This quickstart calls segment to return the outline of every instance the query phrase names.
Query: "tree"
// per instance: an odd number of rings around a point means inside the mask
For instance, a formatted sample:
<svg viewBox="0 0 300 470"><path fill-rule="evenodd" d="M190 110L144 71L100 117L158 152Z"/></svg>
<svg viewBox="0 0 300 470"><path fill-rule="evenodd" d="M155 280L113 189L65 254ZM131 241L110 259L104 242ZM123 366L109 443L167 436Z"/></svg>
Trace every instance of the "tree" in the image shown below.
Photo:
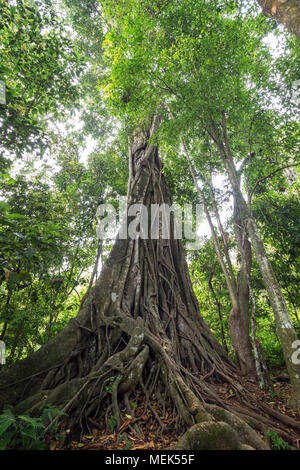
<svg viewBox="0 0 300 470"><path fill-rule="evenodd" d="M263 243L257 228L256 222L245 200L240 188L238 173L235 166L227 134L226 117L224 113L221 126L222 138L214 126L211 130L216 144L218 148L229 178L243 218L242 219L246 225L252 244L270 300L274 314L277 327L283 349L286 364L291 381L292 389L292 394L290 402L293 407L299 408L300 392L300 387L298 365L294 363L292 359L293 353L293 344L298 338L289 314L283 293L274 272Z"/></svg>
<svg viewBox="0 0 300 470"><path fill-rule="evenodd" d="M139 401L143 397L146 409L150 409L160 424L160 415L154 409L155 396L159 396L162 409L167 405L178 415L182 430L193 425L177 448L195 448L197 439L201 449L221 448L242 449L246 443L257 449L265 449L266 445L244 420L251 415L258 430L266 425L274 430L274 420L258 414L256 410L270 413L282 422L287 419L254 400L244 387L238 376L236 367L216 340L201 316L190 280L182 242L176 237L172 214L169 237L146 238L144 232L137 232L141 219L131 213L124 222L110 254L96 283L86 294L82 300L78 315L54 338L32 355L0 375L0 405L13 404L17 412L37 413L41 402L55 404L67 413L64 424L68 429L86 427L96 419L112 423L119 428L126 415L133 415L131 400ZM157 144L163 128L159 113L150 119L153 110L161 109L163 119L167 114L159 95L149 94L148 67L154 57L144 57L141 50L135 68L125 62L119 70L113 69L112 76L115 80L121 70L137 78L133 85L143 92L146 103L134 113L134 105L130 107L127 115L133 118L128 127L134 130L130 143L127 208L131 209L136 204L142 215L141 203L147 208L164 204L171 207L172 201L159 157ZM131 100L130 75L123 73L125 84L117 82L110 91L123 112ZM111 46L123 61L122 48L131 37L121 38L117 23L113 38L118 47ZM238 404L220 396L217 389L221 385L229 387ZM116 15L120 23L134 29L139 18L138 14L133 18ZM146 2L151 18L155 18L162 5ZM122 237L125 229L135 233L134 237ZM128 2L122 1L110 6L120 5L128 9ZM168 2L177 14L178 2ZM126 57L132 58L132 51L123 48ZM149 18L146 14L141 20L147 24ZM133 422L134 429L139 432L138 422ZM144 78L147 87L139 83ZM242 420L228 411L229 409L237 414ZM295 424L293 420L287 420L290 425ZM213 36L218 38L218 30Z"/></svg>
<svg viewBox="0 0 300 470"><path fill-rule="evenodd" d="M78 215L82 209L77 201L70 201L70 193L57 191L52 182L52 187L45 183L45 177L40 173L34 176L32 171L30 181L22 173L14 178L3 178L0 184L1 204L0 227L1 247L0 251L1 283L0 303L1 307L0 322L1 328L0 337L6 342L7 352L7 363L11 363L29 353L45 342L60 328L64 326L72 314L72 304L75 310L78 306L75 297L71 301L72 294L81 281L82 272L89 267L92 259L91 250L91 238L93 242L94 230L88 228L88 223L83 229L78 222L83 220ZM80 201L86 212L86 205Z"/></svg>
<svg viewBox="0 0 300 470"><path fill-rule="evenodd" d="M226 239L214 193L211 170L209 172L208 182L209 192L209 197L211 201L215 218L216 218L219 231L220 241L216 230L214 226L208 203L208 199L198 184L199 176L197 176L193 167L193 163L184 140L182 139L183 147L188 160L191 174L201 202L204 208L204 212L209 225L218 261L223 272L228 288L232 304L232 308L229 320L231 335L236 357L240 370L243 375L255 376L255 369L249 335L249 288L251 265L251 246L247 238L247 235L242 223L236 202L234 199L234 214L236 238L239 252L242 260L240 269L236 278L229 253L228 246ZM202 172L202 183L206 182L203 176L206 172Z"/></svg>
<svg viewBox="0 0 300 470"><path fill-rule="evenodd" d="M256 140L266 138L268 134L257 117L272 115L270 111L270 95L276 86L274 77L269 72L273 66L271 56L262 44L262 39L268 30L268 25L260 18L254 18L250 11L244 17L238 10L236 4L228 1L221 4L196 5L187 0L177 6L177 2L151 9L150 5L136 3L128 13L125 1L118 3L118 24L110 6L105 4L109 13L114 16L112 22L114 26L106 37L106 52L111 64L104 88L112 104L118 107L119 111L135 117L159 105L167 122L161 134L169 131L169 120L175 120L172 131L192 142L207 142L211 138L219 155L219 160L230 182L235 201L243 223L246 228L266 286L272 307L292 385L292 403L297 409L300 397L299 366L292 362L293 345L297 337L279 284L274 273L258 231L255 220L248 206L240 185L240 175L237 169L237 162L246 162L253 151L253 132L259 129L260 135ZM122 99L130 93L130 100Z"/></svg>
<svg viewBox="0 0 300 470"><path fill-rule="evenodd" d="M200 314L195 296L192 289L181 241L174 237L174 226L171 224L171 238L145 239L137 233L136 238L125 238L118 237L98 281L83 299L78 315L52 340L32 355L1 374L0 379L1 404L13 403L17 411L35 411L41 402L55 404L68 413L66 426L73 428L79 425L84 426L97 418L113 416L119 428L122 421L124 411L132 414L130 399L140 393L144 394L150 407L152 398L150 390L160 390L162 401L175 408L186 428L198 422L195 429L207 438L214 429L213 443L205 441L205 448L242 448L246 442L255 448L263 449L267 447L246 423L217 406L203 405L201 397L228 409L230 404L223 403L217 393L216 384L227 382L239 397L244 397L244 404L237 408L239 416L253 416L259 420L259 416L254 411L257 406L235 378L236 368L213 336ZM136 133L131 144L130 156L132 169L129 181L128 204L171 204L170 194L161 169L157 146L152 143L158 122L155 118L149 131L145 128ZM178 445L187 448L194 448L195 444L188 444L189 435ZM134 221L129 216L124 226L128 229ZM232 428L238 429L239 435Z"/></svg>
<svg viewBox="0 0 300 470"><path fill-rule="evenodd" d="M289 31L296 35L297 38L300 39L300 11L299 2L296 0L257 0L261 7L264 14L269 17L278 21L284 25Z"/></svg>

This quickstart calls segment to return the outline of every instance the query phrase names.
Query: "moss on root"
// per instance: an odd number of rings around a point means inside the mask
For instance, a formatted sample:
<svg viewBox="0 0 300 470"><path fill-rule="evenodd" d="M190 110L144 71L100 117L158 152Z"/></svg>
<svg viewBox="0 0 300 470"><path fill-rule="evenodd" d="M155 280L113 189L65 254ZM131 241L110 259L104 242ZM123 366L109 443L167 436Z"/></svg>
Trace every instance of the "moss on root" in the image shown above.
<svg viewBox="0 0 300 470"><path fill-rule="evenodd" d="M183 435L175 447L176 450L240 450L240 443L238 435L234 429L225 422L203 422L205 423L200 423L193 426Z"/></svg>
<svg viewBox="0 0 300 470"><path fill-rule="evenodd" d="M187 432L183 435L173 449L180 450L268 450L269 446L260 437L248 424L232 413L215 405L203 405L210 419L206 421L196 424L189 428Z"/></svg>

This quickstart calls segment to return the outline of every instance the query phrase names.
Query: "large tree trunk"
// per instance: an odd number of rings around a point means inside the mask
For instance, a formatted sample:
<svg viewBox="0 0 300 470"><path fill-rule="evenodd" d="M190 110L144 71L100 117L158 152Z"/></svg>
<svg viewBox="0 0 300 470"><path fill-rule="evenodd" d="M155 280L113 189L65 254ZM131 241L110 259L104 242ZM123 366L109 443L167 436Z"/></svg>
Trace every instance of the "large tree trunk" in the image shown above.
<svg viewBox="0 0 300 470"><path fill-rule="evenodd" d="M68 414L64 424L69 428L86 427L89 422L115 416L118 427L128 413L133 414L129 400L141 401L152 410L155 393L177 412L182 429L201 422L201 433L214 431L210 444L227 448L242 448L245 443L260 449L267 447L247 424L231 414L218 412L219 408L208 405L215 403L227 409L231 406L218 395L218 386L229 384L233 393L241 403L238 412L241 417L254 416L259 422L259 415L255 411L258 405L243 388L237 377L236 368L214 337L200 315L197 302L192 287L181 241L173 238L172 233L170 239L117 239L98 281L83 299L78 315L52 340L28 358L20 362L0 375L0 405L13 404L18 411L35 413L41 401L58 406ZM149 131L136 133L130 152L131 172L128 195L128 204L143 203L148 207L152 204L171 204L171 198L162 172L157 147L149 142L158 123L156 118ZM231 431L234 426L239 433Z"/></svg>
<svg viewBox="0 0 300 470"><path fill-rule="evenodd" d="M291 32L295 34L298 39L300 39L300 9L299 0L257 0L262 8L265 15L281 23Z"/></svg>

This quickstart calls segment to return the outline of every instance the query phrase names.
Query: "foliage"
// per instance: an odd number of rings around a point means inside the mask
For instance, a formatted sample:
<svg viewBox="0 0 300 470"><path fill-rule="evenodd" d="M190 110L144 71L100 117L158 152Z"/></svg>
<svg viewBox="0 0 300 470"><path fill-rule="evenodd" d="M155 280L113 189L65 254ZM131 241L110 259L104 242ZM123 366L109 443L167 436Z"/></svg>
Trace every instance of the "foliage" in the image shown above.
<svg viewBox="0 0 300 470"><path fill-rule="evenodd" d="M0 5L1 54L0 71L0 79L5 82L7 101L6 105L0 105L1 159L3 165L12 152L20 156L25 152L36 150L43 153L47 144L47 120L56 118L65 110L66 106L74 105L78 95L76 80L82 68L82 62L71 41L64 25L60 20L53 7L51 2L21 0L16 3L9 1L1 0Z"/></svg>
<svg viewBox="0 0 300 470"><path fill-rule="evenodd" d="M112 147L104 154L94 153L90 158L90 163L88 168L79 162L75 150L69 151L73 142L64 141L64 144L53 143L52 149L57 155L57 168L50 181L42 172L35 174L29 165L31 180L26 177L26 165L23 173L13 178L7 174L0 183L0 193L2 197L0 221L0 256L1 270L0 303L1 307L0 320L2 327L2 338L7 344L8 364L28 354L57 333L77 311L84 289L88 283L97 247L95 214L98 206L103 200L114 201L119 194L125 195L126 187L127 164L122 157L122 150Z"/></svg>
<svg viewBox="0 0 300 470"><path fill-rule="evenodd" d="M114 430L116 426L117 422L116 417L112 415L113 416L110 416L108 421L110 428L111 432L114 432Z"/></svg>
<svg viewBox="0 0 300 470"><path fill-rule="evenodd" d="M44 450L46 446L45 437L45 433L47 422L51 422L56 415L64 415L64 413L57 408L49 404L48 406L40 407L41 411L41 415L38 417L32 417L26 414L16 415L11 408L6 408L0 416L0 450Z"/></svg>
<svg viewBox="0 0 300 470"><path fill-rule="evenodd" d="M228 320L231 308L230 298L222 272L214 251L213 245L211 240L206 240L199 251L191 255L190 266L190 272L193 285L199 304L200 310L209 326L211 330L219 341L232 355L233 353L228 324Z"/></svg>
<svg viewBox="0 0 300 470"><path fill-rule="evenodd" d="M291 448L287 443L280 438L276 432L272 431L267 431L266 435L268 439L269 439L273 450L290 450Z"/></svg>
<svg viewBox="0 0 300 470"><path fill-rule="evenodd" d="M130 438L129 440L125 433L121 433L119 437L119 442L120 442L124 441L125 443L125 450L132 450L132 441L130 441Z"/></svg>

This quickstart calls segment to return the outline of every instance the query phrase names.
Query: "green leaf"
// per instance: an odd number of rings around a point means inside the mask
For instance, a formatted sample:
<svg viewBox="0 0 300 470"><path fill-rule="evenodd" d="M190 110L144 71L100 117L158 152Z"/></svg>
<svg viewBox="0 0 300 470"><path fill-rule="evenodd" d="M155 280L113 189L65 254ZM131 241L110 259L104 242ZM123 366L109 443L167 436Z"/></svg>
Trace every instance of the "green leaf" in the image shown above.
<svg viewBox="0 0 300 470"><path fill-rule="evenodd" d="M110 428L111 432L113 432L116 426L117 422L117 420L115 416L110 416L108 420L108 421Z"/></svg>

